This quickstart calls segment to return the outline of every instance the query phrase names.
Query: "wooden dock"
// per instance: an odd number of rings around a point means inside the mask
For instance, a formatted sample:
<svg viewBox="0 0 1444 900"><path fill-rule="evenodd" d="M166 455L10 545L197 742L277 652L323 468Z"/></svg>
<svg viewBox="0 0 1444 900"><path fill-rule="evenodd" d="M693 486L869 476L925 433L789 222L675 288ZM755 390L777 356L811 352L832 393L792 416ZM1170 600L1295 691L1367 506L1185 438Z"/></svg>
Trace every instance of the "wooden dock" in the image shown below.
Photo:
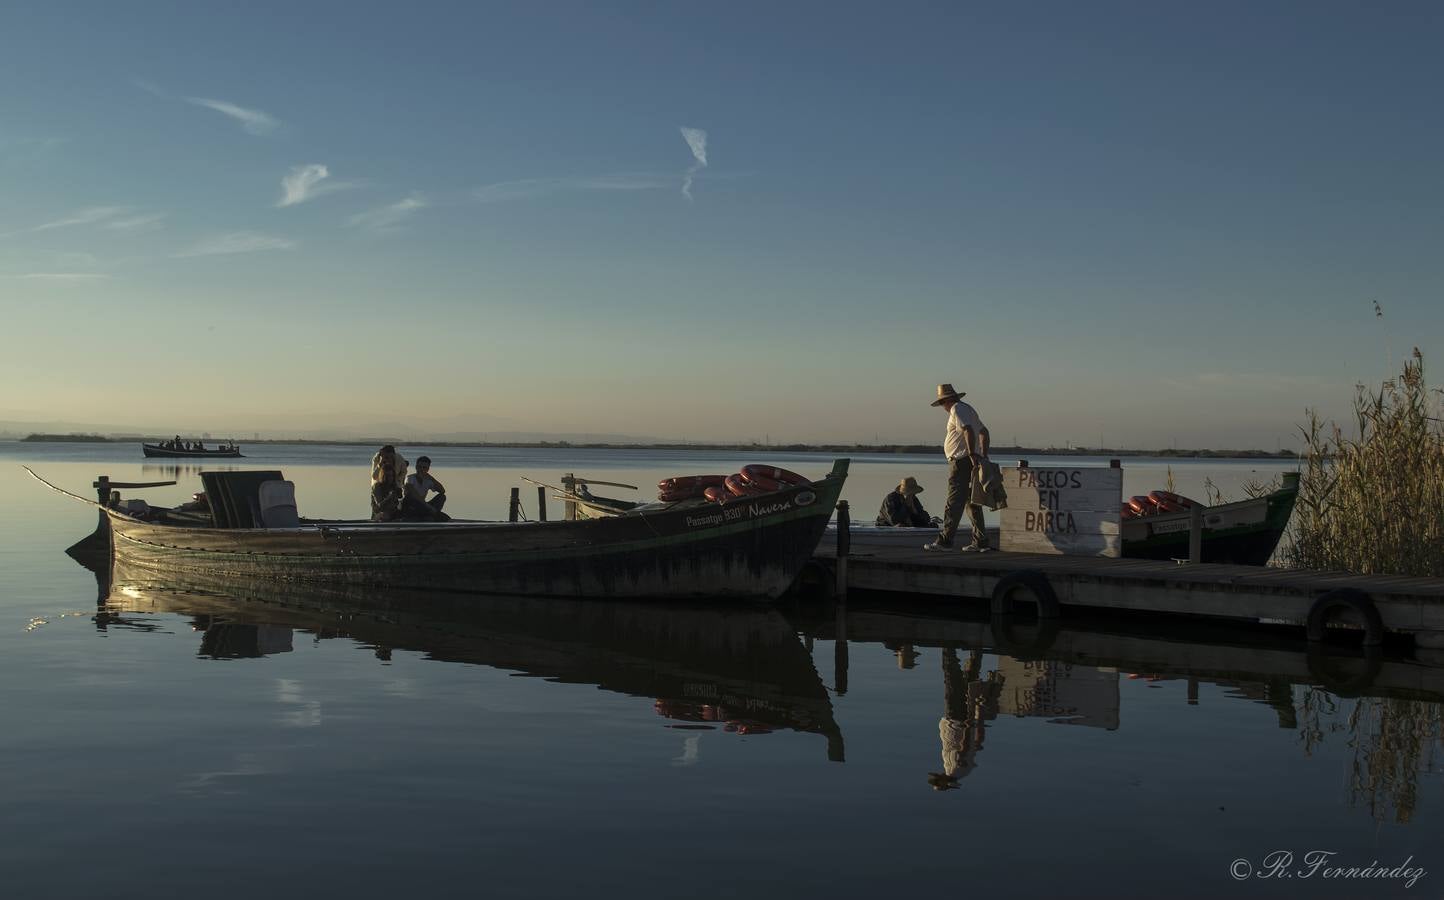
<svg viewBox="0 0 1444 900"><path fill-rule="evenodd" d="M934 535L929 529L850 529L843 538L844 554L839 558L837 531L829 530L813 561L828 570L840 591L870 591L952 598L965 603L989 603L993 614L1008 615L1021 605L1035 608L1040 618L1054 618L1069 608L1157 613L1304 627L1310 640L1320 640L1344 627L1361 632L1364 646L1380 645L1386 634L1412 636L1417 647L1444 650L1444 579L1359 575L1337 572L1046 554L927 552L920 547Z"/></svg>

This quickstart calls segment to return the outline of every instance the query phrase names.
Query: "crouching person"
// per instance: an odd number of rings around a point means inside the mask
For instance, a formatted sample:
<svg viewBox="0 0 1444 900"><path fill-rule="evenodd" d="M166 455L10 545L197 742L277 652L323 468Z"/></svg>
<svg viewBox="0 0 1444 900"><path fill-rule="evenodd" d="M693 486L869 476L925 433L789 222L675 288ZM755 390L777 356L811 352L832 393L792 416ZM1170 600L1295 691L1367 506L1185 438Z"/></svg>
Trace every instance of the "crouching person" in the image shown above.
<svg viewBox="0 0 1444 900"><path fill-rule="evenodd" d="M935 522L922 506L917 496L923 489L912 476L903 479L896 488L885 497L875 524L880 527L927 527Z"/></svg>

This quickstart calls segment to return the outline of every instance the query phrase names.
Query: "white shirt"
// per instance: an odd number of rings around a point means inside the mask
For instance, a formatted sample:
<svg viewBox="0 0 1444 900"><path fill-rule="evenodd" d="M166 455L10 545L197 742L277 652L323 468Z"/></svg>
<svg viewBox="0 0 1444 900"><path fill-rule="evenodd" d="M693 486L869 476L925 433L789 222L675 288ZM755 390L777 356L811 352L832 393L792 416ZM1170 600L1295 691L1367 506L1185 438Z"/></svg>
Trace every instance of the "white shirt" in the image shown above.
<svg viewBox="0 0 1444 900"><path fill-rule="evenodd" d="M973 448L976 453L981 453L981 433L984 427L975 409L965 402L958 400L948 414L944 445L945 455L949 460L963 458L966 448L963 435L964 426L971 428L973 435Z"/></svg>
<svg viewBox="0 0 1444 900"><path fill-rule="evenodd" d="M425 503L428 494L435 489L436 482L428 475L422 475L418 473L413 473L406 478L406 491Z"/></svg>

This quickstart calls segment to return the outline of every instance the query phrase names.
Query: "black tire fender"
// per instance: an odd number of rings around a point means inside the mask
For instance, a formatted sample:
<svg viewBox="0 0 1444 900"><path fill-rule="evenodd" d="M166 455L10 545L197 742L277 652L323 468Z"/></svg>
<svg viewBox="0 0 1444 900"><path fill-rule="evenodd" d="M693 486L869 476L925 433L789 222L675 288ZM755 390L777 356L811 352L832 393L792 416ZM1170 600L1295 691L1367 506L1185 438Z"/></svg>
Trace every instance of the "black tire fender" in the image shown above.
<svg viewBox="0 0 1444 900"><path fill-rule="evenodd" d="M1015 595L1024 595L1023 599L1030 596L1036 606L1038 619L1057 618L1060 614L1059 605L1056 595L1046 577L1036 570L1018 570L1003 576L995 585L992 593L991 608L994 616L1012 614Z"/></svg>
<svg viewBox="0 0 1444 900"><path fill-rule="evenodd" d="M1328 633L1328 622L1333 612L1345 610L1355 613L1364 624L1362 644L1367 647L1382 645L1385 632L1381 617L1375 605L1366 593L1351 588L1343 588L1325 592L1316 599L1310 609L1306 625L1308 641L1323 641Z"/></svg>

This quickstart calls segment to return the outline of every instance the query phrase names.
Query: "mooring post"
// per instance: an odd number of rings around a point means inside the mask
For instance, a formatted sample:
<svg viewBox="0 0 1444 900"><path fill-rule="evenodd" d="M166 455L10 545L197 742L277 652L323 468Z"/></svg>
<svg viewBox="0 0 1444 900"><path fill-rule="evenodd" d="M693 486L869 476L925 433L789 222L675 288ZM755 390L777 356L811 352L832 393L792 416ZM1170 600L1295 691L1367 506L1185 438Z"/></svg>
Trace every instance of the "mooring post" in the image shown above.
<svg viewBox="0 0 1444 900"><path fill-rule="evenodd" d="M519 521L520 503L518 486L510 488L510 495L508 521L514 523Z"/></svg>
<svg viewBox="0 0 1444 900"><path fill-rule="evenodd" d="M543 486L537 486L538 499L537 503L538 515L538 520L542 522L547 522L546 495L546 488Z"/></svg>
<svg viewBox="0 0 1444 900"><path fill-rule="evenodd" d="M1189 553L1189 564L1201 564L1202 549L1203 508L1196 504L1190 508Z"/></svg>
<svg viewBox="0 0 1444 900"><path fill-rule="evenodd" d="M835 596L840 600L845 599L847 586L847 562L850 551L850 515L848 502L844 500L837 503L836 566Z"/></svg>
<svg viewBox="0 0 1444 900"><path fill-rule="evenodd" d="M110 480L108 476L104 475L99 475L93 485L97 490L98 501L101 506L110 506Z"/></svg>
<svg viewBox="0 0 1444 900"><path fill-rule="evenodd" d="M573 473L565 473L561 479L563 488L567 498L564 503L564 519L567 521L574 521L577 517L577 504L571 497L575 496L575 489L576 481Z"/></svg>

